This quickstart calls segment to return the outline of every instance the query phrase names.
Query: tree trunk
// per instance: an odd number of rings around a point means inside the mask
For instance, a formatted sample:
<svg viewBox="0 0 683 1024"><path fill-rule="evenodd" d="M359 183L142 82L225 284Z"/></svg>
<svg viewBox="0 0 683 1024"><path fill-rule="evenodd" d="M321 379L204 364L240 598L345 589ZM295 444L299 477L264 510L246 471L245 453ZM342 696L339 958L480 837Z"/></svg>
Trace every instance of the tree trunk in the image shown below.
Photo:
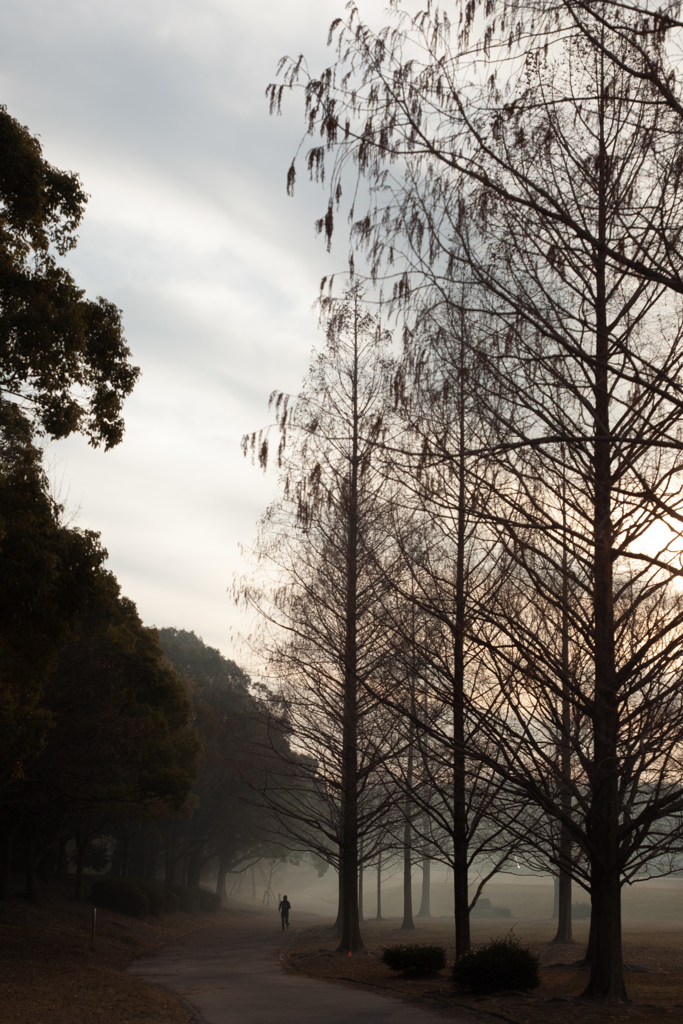
<svg viewBox="0 0 683 1024"><path fill-rule="evenodd" d="M35 838L32 831L28 831L26 837L25 855L26 887L25 897L29 902L38 903L37 869L36 861Z"/></svg>
<svg viewBox="0 0 683 1024"><path fill-rule="evenodd" d="M130 838L127 826L123 823L122 827L121 852L121 878L127 878L129 874L129 858Z"/></svg>
<svg viewBox="0 0 683 1024"><path fill-rule="evenodd" d="M14 842L17 831L17 825L6 821L3 828L0 843L0 898L2 901L11 899L12 858L14 849Z"/></svg>
<svg viewBox="0 0 683 1024"><path fill-rule="evenodd" d="M571 780L572 718L570 699L569 630L569 586L566 472L563 472L562 491L562 534L563 538L562 561L562 690L560 750L561 800L562 813L568 820L571 815L572 805ZM572 941L572 880L569 872L572 858L572 838L565 821L561 821L559 841L559 872L556 881L558 927L553 942L564 943ZM565 443L561 447L561 458L564 467Z"/></svg>
<svg viewBox="0 0 683 1024"><path fill-rule="evenodd" d="M418 919L427 918L431 918L430 897L430 886L431 860L426 856L422 861L422 877L421 904L418 912L416 916Z"/></svg>
<svg viewBox="0 0 683 1024"><path fill-rule="evenodd" d="M591 938L593 942L590 979L584 993L587 998L622 1002L628 1000L623 975L621 926L621 897L618 826L619 822L617 741L618 737L618 684L615 659L615 632L613 598L613 561L611 507L612 470L609 412L610 392L605 263L607 154L602 134L604 116L601 111L601 133L599 157L599 187L598 232L601 248L594 257L596 284L596 320L594 472L594 654L595 676L592 717L593 733L593 757L591 785L591 803L586 821L590 852L591 886Z"/></svg>
<svg viewBox="0 0 683 1024"><path fill-rule="evenodd" d="M74 899L78 900L83 900L84 861L89 839L89 835L87 829L76 828L75 832L76 852L77 856L76 863Z"/></svg>
<svg viewBox="0 0 683 1024"><path fill-rule="evenodd" d="M66 882L68 879L68 870L66 850L68 840L66 835L62 833L59 837L56 870L56 877L59 881Z"/></svg>
<svg viewBox="0 0 683 1024"><path fill-rule="evenodd" d="M200 854L195 853L188 859L187 870L187 885L193 888L197 888L200 886L201 866L201 861Z"/></svg>
<svg viewBox="0 0 683 1024"><path fill-rule="evenodd" d="M227 900L226 880L228 871L229 861L227 857L219 856L219 862L216 883L216 893L223 901Z"/></svg>
<svg viewBox="0 0 683 1024"><path fill-rule="evenodd" d="M400 930L415 930L412 909L412 864L411 831L410 823L406 820L404 827L403 879L403 919Z"/></svg>
<svg viewBox="0 0 683 1024"><path fill-rule="evenodd" d="M343 896L344 886L343 882L341 857L342 851L340 845L340 862L338 870L338 907L336 920L332 926L332 931L337 937L341 938L342 934L343 910Z"/></svg>
<svg viewBox="0 0 683 1024"><path fill-rule="evenodd" d="M407 777L407 793L404 810L403 859L403 919L400 930L415 930L413 917L412 898L412 831L410 818L411 812L410 794L413 781L413 733L414 727L411 722L409 731Z"/></svg>
<svg viewBox="0 0 683 1024"><path fill-rule="evenodd" d="M464 691L464 647L466 602L464 573L466 520L465 500L466 496L465 417L465 385L466 377L464 340L460 342L460 396L459 419L458 488L455 612L453 692L452 711L453 715L453 889L455 924L455 958L459 958L469 951L471 946L468 887L468 836L465 749ZM462 339L465 337L464 310L461 316Z"/></svg>
<svg viewBox="0 0 683 1024"><path fill-rule="evenodd" d="M382 852L380 848L378 853L377 870L377 882L376 886L377 900L376 913L375 920L382 920L381 882L382 874Z"/></svg>
<svg viewBox="0 0 683 1024"><path fill-rule="evenodd" d="M359 435L358 385L358 311L356 305L354 325L354 350L352 445L349 472L346 559L346 581L344 637L344 684L342 719L342 776L341 781L342 843L340 876L343 880L342 893L342 934L339 952L355 952L363 948L359 924L358 901L358 735L357 621L359 529L358 514Z"/></svg>
<svg viewBox="0 0 683 1024"><path fill-rule="evenodd" d="M555 881L557 894L557 913L558 927L553 942L561 943L572 942L572 878L565 870L561 870Z"/></svg>

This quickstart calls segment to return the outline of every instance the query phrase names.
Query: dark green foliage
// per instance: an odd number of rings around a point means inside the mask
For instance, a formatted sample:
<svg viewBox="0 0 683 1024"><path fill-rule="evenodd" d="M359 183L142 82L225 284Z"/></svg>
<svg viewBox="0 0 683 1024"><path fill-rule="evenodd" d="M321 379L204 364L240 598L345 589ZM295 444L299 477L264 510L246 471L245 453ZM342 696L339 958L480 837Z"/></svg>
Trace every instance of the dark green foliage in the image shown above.
<svg viewBox="0 0 683 1024"><path fill-rule="evenodd" d="M66 528L60 521L61 509L51 498L31 423L16 404L0 397L0 662L2 666L2 686L0 690L0 780L23 777L25 759L41 750L53 720L51 712L40 703L46 680L79 615L93 602L106 575L101 568L106 556L95 533Z"/></svg>
<svg viewBox="0 0 683 1024"><path fill-rule="evenodd" d="M94 879L91 884L91 900L95 906L141 918L147 915L150 908L148 896L136 880L112 878L105 877Z"/></svg>
<svg viewBox="0 0 683 1024"><path fill-rule="evenodd" d="M492 939L488 944L465 955L455 962L451 977L458 987L477 993L487 993L505 990L526 990L538 987L540 983L539 972L539 959L527 949L521 947L517 939L510 934L503 939Z"/></svg>
<svg viewBox="0 0 683 1024"><path fill-rule="evenodd" d="M435 974L446 966L446 961L444 948L439 946L405 945L397 945L383 949L382 961L393 970L412 977L425 977Z"/></svg>

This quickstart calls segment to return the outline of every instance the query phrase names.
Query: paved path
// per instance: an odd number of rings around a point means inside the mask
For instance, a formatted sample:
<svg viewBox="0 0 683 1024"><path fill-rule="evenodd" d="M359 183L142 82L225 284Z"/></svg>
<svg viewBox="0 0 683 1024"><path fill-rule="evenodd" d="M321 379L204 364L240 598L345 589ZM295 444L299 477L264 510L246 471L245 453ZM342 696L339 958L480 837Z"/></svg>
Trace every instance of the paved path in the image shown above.
<svg viewBox="0 0 683 1024"><path fill-rule="evenodd" d="M434 1024L443 1019L439 1014L363 990L284 973L277 957L277 950L282 944L280 935L271 922L255 916L253 924L226 924L197 932L151 956L135 962L128 972L179 995L197 1014L198 1024L328 1024ZM449 1016L451 1024L472 1024L472 1018L463 1017L459 1023ZM296 936L293 929L287 936L290 941ZM316 923L311 914L310 924Z"/></svg>

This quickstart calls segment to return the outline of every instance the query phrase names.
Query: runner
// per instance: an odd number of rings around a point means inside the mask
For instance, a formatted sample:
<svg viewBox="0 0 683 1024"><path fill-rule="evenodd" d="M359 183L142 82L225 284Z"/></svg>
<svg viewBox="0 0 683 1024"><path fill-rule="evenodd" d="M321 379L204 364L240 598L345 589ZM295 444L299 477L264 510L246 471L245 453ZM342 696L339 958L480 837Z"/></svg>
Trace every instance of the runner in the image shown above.
<svg viewBox="0 0 683 1024"><path fill-rule="evenodd" d="M285 894L279 904L278 908L281 915L282 929L284 932L285 927L289 928L289 910L291 909L291 905L286 894Z"/></svg>

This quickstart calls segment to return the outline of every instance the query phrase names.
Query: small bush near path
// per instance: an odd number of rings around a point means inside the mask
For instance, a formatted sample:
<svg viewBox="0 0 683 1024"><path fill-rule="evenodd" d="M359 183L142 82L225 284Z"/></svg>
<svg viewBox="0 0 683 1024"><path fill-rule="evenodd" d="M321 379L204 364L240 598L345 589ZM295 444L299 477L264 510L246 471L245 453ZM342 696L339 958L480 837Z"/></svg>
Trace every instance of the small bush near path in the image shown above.
<svg viewBox="0 0 683 1024"><path fill-rule="evenodd" d="M486 994L499 991L526 991L536 988L540 985L539 969L540 959L529 950L521 946L519 942L511 933L504 938L492 940L487 944L463 956L454 963L452 974L452 979L459 988L478 994Z"/></svg>
<svg viewBox="0 0 683 1024"><path fill-rule="evenodd" d="M395 971L410 977L428 977L437 973L446 966L445 949L440 946L416 945L396 945L383 949L382 962Z"/></svg>

